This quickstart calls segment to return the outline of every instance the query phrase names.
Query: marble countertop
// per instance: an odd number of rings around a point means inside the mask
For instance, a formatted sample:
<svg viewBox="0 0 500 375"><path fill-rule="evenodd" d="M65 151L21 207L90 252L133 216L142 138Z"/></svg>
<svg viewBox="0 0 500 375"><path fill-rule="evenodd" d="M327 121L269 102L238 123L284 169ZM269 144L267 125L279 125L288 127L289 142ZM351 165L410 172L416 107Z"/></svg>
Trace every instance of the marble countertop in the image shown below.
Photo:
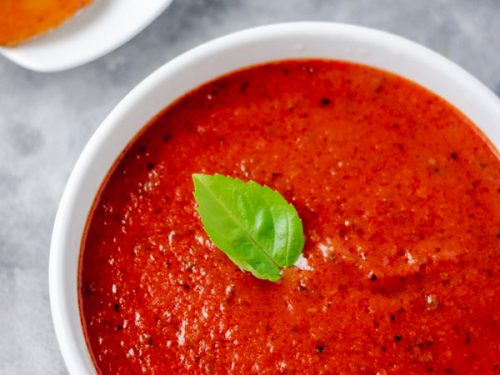
<svg viewBox="0 0 500 375"><path fill-rule="evenodd" d="M50 315L47 275L50 236L56 209L68 176L80 152L98 125L123 96L149 73L178 54L217 36L256 25L295 20L316 20L345 22L377 28L398 34L434 49L463 67L500 95L500 2L496 0L307 0L175 0L171 6L147 29L124 46L97 61L69 71L51 74L33 73L0 58L0 374L67 374L57 346Z"/></svg>

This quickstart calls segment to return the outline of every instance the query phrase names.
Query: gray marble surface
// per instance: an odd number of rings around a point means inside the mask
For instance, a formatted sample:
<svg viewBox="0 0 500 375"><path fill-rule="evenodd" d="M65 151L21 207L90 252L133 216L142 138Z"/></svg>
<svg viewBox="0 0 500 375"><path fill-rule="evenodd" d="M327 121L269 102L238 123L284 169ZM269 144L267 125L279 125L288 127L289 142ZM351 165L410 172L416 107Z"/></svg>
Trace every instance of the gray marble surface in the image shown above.
<svg viewBox="0 0 500 375"><path fill-rule="evenodd" d="M57 346L50 315L47 275L50 235L57 206L70 171L83 147L98 125L123 96L150 72L180 53L217 36L256 25L295 20L316 20L346 22L373 27L399 34L436 50L465 68L500 95L500 0L175 0L169 9L142 33L124 46L97 61L69 71L51 74L29 72L0 57L0 374L65 374L66 370Z"/></svg>

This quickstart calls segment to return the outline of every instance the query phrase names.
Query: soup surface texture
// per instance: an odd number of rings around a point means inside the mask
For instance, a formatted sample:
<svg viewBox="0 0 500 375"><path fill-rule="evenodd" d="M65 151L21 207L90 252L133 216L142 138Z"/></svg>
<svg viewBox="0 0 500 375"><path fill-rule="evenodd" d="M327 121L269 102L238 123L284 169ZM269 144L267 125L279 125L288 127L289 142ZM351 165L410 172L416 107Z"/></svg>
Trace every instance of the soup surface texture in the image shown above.
<svg viewBox="0 0 500 375"><path fill-rule="evenodd" d="M117 161L95 201L83 241L79 283L82 320L91 354L101 374L233 373L370 374L448 373L453 374L486 374L500 371L500 196L500 163L498 153L459 111L439 97L405 79L370 67L335 61L301 60L267 64L239 71L206 84L174 103L151 121ZM195 173L218 173L268 185L294 204L303 221L306 240L303 254L296 266L285 269L279 282L262 281L240 270L209 241L196 212L191 175Z"/></svg>

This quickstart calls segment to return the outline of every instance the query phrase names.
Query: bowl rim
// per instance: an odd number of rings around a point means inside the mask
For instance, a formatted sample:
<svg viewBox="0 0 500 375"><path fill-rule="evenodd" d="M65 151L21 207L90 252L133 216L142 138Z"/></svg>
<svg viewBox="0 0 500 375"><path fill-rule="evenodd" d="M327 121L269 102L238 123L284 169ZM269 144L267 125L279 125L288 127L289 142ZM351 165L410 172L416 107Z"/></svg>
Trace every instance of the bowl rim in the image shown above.
<svg viewBox="0 0 500 375"><path fill-rule="evenodd" d="M265 44L266 40L302 35L306 38L331 38L335 36L359 43L367 41L375 46L394 49L402 59L406 58L414 64L423 64L429 70L433 69L434 74L426 78L430 85L423 84L413 76L409 78L442 96L467 115L479 105L486 113L485 117L491 120L484 126L476 126L490 136L490 145L494 149L500 145L500 129L494 119L500 119L500 101L495 94L475 78L457 65L439 54L410 40L379 30L347 24L324 22L293 22L261 26L240 31L215 39L192 49L169 61L149 75L130 91L115 107L99 126L82 151L72 171L65 188L57 211L51 239L49 265L49 289L51 313L57 340L67 368L71 374L84 374L95 373L95 368L85 341L78 303L74 296L77 292L78 264L74 275L74 264L67 264L68 253L79 259L80 247L68 250L71 232L82 238L83 230L80 224L75 224L75 214L87 216L90 208L88 202L81 204L83 187L93 179L99 179L92 188L94 195L90 197L91 204L103 180L93 177L99 163L106 164L99 169L109 170L119 154L114 155L113 161L101 163L95 156L112 142L115 148L122 150L147 121L142 122L123 135L118 131L125 116L131 116L137 119L151 118L157 113L141 113L140 101L157 99L150 95L159 85L174 78L175 74L208 61L209 65L216 66L218 54L228 53L250 43ZM444 96L431 87L440 76L454 80L469 90ZM307 56L307 48L299 44L289 47L299 56ZM263 60L250 54L242 59L248 59L247 67L259 62L272 61L277 59ZM199 74L208 77L200 83L209 81L222 74L208 70ZM346 51L346 55L363 55L366 51ZM194 85L189 91L201 84L194 79L190 84ZM456 104L453 95L460 99L461 105ZM400 74L389 66L385 70ZM163 108L172 101L165 100ZM379 63L385 65L392 63L383 61ZM470 118L477 125L477 119Z"/></svg>

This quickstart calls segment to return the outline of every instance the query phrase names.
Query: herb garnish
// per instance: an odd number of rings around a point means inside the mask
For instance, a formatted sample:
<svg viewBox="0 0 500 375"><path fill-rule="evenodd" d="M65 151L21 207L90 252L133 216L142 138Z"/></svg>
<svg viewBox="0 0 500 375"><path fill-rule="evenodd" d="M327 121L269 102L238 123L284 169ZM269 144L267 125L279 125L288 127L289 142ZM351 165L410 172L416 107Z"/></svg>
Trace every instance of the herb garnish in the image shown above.
<svg viewBox="0 0 500 375"><path fill-rule="evenodd" d="M194 188L194 194L198 207L198 212L200 216L205 230L214 244L221 250L237 265L242 269L250 272L257 278L273 281L279 280L281 276L281 269L294 264L301 253L304 245L304 239L302 223L293 205L289 204L279 193L266 186L262 186L253 181L245 182L239 179L218 175L193 174Z"/></svg>

